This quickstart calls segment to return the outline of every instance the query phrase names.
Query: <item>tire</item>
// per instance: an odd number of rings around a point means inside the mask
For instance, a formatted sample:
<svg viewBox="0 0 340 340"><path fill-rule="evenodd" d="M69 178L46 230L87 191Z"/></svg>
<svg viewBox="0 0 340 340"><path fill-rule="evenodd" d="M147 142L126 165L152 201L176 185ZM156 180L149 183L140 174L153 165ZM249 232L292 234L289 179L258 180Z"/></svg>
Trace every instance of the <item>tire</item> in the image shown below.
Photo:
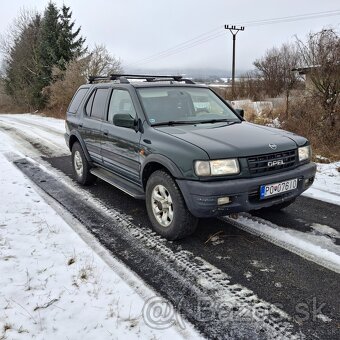
<svg viewBox="0 0 340 340"><path fill-rule="evenodd" d="M153 172L147 182L146 189L146 206L149 218L155 231L164 237L169 240L175 240L183 238L191 234L196 230L198 219L189 212L187 208L183 197L177 185L171 176L163 170Z"/></svg>
<svg viewBox="0 0 340 340"><path fill-rule="evenodd" d="M72 162L73 172L77 182L83 185L88 185L93 184L96 179L96 177L90 173L90 165L86 158L82 148L79 142L75 142L72 147Z"/></svg>
<svg viewBox="0 0 340 340"><path fill-rule="evenodd" d="M266 208L264 208L264 210L269 211L280 211L285 208L289 206L293 203L294 203L295 199L294 199L292 200L291 200L277 204L274 205L270 207Z"/></svg>

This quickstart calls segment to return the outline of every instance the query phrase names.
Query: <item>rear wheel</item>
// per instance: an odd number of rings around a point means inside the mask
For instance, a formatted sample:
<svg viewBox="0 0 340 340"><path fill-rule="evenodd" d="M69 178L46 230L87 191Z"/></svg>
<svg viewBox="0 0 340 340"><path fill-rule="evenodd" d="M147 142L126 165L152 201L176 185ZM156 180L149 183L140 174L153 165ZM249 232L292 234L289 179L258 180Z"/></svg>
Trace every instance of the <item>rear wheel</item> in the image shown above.
<svg viewBox="0 0 340 340"><path fill-rule="evenodd" d="M72 162L74 175L78 183L82 184L83 185L89 185L93 183L96 179L96 177L90 173L90 165L86 158L82 148L79 142L75 142L72 147Z"/></svg>
<svg viewBox="0 0 340 340"><path fill-rule="evenodd" d="M182 195L177 185L171 176L164 171L159 170L154 172L149 179L146 186L146 206L149 218L155 231L169 240L174 240L179 239L191 234L196 230L198 219L191 214L188 210Z"/></svg>

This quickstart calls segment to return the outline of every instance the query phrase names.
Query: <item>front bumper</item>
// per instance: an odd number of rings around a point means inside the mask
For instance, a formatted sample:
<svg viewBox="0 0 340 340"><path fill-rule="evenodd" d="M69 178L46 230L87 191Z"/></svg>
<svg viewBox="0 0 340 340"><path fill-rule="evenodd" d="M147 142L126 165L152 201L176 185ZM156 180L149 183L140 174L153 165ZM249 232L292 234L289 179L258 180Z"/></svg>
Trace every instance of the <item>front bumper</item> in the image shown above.
<svg viewBox="0 0 340 340"><path fill-rule="evenodd" d="M294 199L307 189L308 189L313 182L316 171L316 165L313 163L309 163L290 170L280 173L252 178L237 179L218 181L203 181L177 180L177 183L181 190L188 208L191 213L197 217L208 217L221 216L232 213L249 211L267 207ZM298 185L296 189L276 196L261 200L259 198L260 185L275 183L287 180L293 179L298 177ZM217 205L217 199L226 196L230 197L231 202L227 204L221 205Z"/></svg>

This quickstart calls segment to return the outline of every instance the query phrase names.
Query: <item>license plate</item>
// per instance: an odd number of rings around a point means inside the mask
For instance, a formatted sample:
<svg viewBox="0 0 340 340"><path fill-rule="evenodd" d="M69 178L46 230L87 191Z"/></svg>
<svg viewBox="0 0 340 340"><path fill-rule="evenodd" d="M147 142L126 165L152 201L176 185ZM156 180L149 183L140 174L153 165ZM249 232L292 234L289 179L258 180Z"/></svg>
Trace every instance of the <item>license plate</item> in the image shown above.
<svg viewBox="0 0 340 340"><path fill-rule="evenodd" d="M296 189L297 187L298 180L296 179L292 179L290 180L284 181L276 183L264 185L263 184L260 188L260 199L263 199L271 196L280 194L289 191Z"/></svg>

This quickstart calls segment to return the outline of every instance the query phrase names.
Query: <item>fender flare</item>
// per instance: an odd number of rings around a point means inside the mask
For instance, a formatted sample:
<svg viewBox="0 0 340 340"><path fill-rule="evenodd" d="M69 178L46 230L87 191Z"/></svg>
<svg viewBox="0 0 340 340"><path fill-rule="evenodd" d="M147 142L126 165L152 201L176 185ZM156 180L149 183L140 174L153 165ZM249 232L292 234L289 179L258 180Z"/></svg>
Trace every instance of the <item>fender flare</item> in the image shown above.
<svg viewBox="0 0 340 340"><path fill-rule="evenodd" d="M183 178L183 174L174 162L168 158L160 154L152 154L148 156L147 156L145 160L142 164L141 167L141 177L144 172L145 167L149 164L153 162L158 163L165 167L167 169L168 169L172 176L177 179L179 178Z"/></svg>
<svg viewBox="0 0 340 340"><path fill-rule="evenodd" d="M87 160L90 164L92 164L92 160L90 156L86 147L85 143L80 134L77 130L72 130L70 134L69 140L71 140L72 136L76 137L81 146L85 156ZM72 151L72 147L70 145L70 151Z"/></svg>

